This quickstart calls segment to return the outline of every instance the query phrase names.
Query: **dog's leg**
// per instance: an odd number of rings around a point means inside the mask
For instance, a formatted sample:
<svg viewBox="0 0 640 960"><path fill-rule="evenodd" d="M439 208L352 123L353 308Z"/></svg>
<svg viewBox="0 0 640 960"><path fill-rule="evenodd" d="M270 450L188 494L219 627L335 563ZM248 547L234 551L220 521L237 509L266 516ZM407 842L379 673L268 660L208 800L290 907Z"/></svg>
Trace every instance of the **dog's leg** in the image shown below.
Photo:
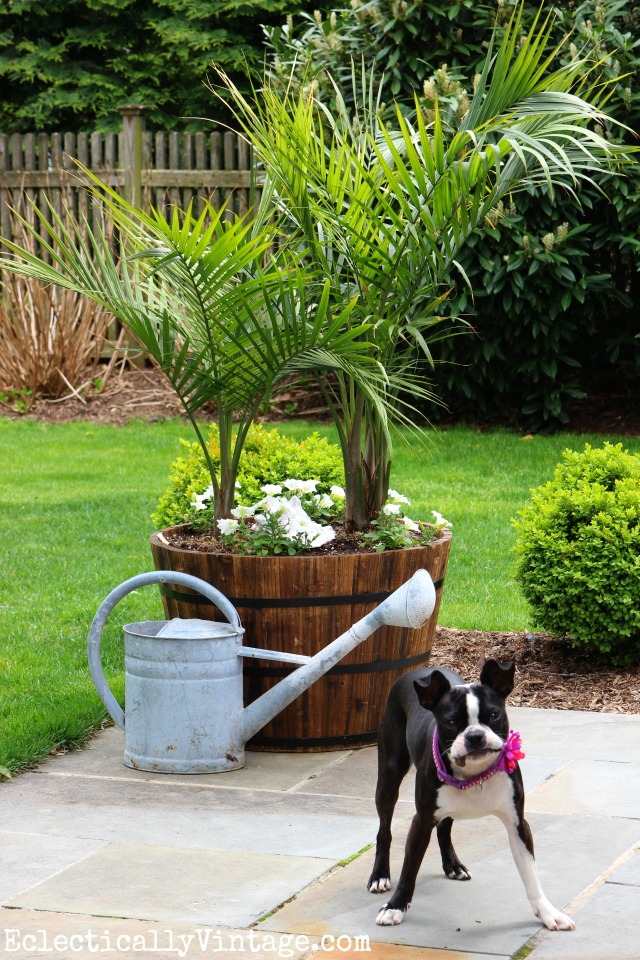
<svg viewBox="0 0 640 960"><path fill-rule="evenodd" d="M449 879L462 881L471 879L471 873L460 861L453 847L451 839L451 834L453 822L453 818L446 818L439 823L437 827L437 836L442 858L442 862L444 873Z"/></svg>
<svg viewBox="0 0 640 960"><path fill-rule="evenodd" d="M513 813L503 812L498 814L506 827L513 857L535 916L550 930L571 930L575 928L575 922L568 916L555 908L545 896L541 887L534 854L533 840L530 828L523 815L524 803L515 801Z"/></svg>
<svg viewBox="0 0 640 960"><path fill-rule="evenodd" d="M371 893L386 892L391 889L390 868L391 823L401 784L411 765L411 760L406 741L406 720L403 724L386 712L381 723L378 747L378 776L375 799L379 820L374 866L368 882L368 888Z"/></svg>
<svg viewBox="0 0 640 960"><path fill-rule="evenodd" d="M427 849L434 824L432 818L426 820L417 812L413 819L407 838L403 865L397 889L387 904L382 907L376 918L376 924L381 925L396 925L402 922L405 914L411 904L418 872Z"/></svg>

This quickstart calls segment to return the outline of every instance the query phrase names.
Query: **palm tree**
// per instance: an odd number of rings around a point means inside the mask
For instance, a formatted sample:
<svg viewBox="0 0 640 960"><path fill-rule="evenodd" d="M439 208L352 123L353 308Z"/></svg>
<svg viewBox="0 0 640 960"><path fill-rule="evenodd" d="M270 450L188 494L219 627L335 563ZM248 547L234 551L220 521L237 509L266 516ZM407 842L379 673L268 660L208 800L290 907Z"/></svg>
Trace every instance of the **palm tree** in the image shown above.
<svg viewBox="0 0 640 960"><path fill-rule="evenodd" d="M228 517L233 506L237 471L247 432L256 415L279 383L294 373L319 367L338 370L357 381L365 394L375 394L373 387L378 368L369 344L357 341L362 331L347 320L354 303L330 302L328 281L318 277L312 265L296 265L285 243L276 243L278 228L274 218L240 218L230 223L207 203L199 217L175 209L168 220L158 209L147 212L133 207L81 166L94 199L92 224L74 221L67 209L61 217L49 203L46 209L35 208L35 224L20 216L23 226L37 241L31 250L4 239L14 256L0 260L1 268L73 290L104 306L137 338L167 376L191 422L206 459L214 493L215 520ZM215 465L196 415L207 403L214 403L219 430L220 464ZM117 230L121 245L116 253L101 223L101 212ZM39 247L48 257L32 252Z"/></svg>
<svg viewBox="0 0 640 960"><path fill-rule="evenodd" d="M341 370L315 372L336 424L345 462L348 524L360 529L374 518L387 498L392 457L391 423L408 423L414 399L430 396L424 380L417 373L418 350L432 363L431 344L457 330L445 327L438 308L447 293L445 285L463 245L505 196L539 182L573 191L584 180L625 160L623 152L598 131L609 121L600 108L607 91L595 85L585 88L585 63L578 61L557 70L549 69L555 53L547 50L553 20L536 21L528 35L521 34L521 10L516 10L497 50L492 42L469 109L457 131L445 128L436 101L434 122L428 127L417 100L410 117L398 110L392 131L381 122L372 76L354 79L355 111L351 116L336 84L334 98L339 106L333 112L309 94L312 85L293 84L284 94L268 86L249 102L222 72L219 77L234 106L235 117L263 167L266 196L284 220L288 242L330 283L330 298L335 304L355 301L347 322L362 329L359 340L369 342L384 373L373 398Z"/></svg>

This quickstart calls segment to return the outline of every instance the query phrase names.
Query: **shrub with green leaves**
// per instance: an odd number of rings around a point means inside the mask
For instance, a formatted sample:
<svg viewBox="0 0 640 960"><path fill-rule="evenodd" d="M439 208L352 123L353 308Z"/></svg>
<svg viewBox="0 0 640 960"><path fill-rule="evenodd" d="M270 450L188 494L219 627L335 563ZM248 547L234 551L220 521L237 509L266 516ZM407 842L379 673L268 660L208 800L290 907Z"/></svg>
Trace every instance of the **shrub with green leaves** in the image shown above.
<svg viewBox="0 0 640 960"><path fill-rule="evenodd" d="M540 627L561 636L566 636L574 647L583 647L599 659L622 667L640 660L640 457L623 450L622 445L606 443L602 448L594 448L587 444L583 452L565 451L551 481L532 491L532 498L513 522L518 534L515 575Z"/></svg>
<svg viewBox="0 0 640 960"><path fill-rule="evenodd" d="M518 195L498 208L483 230L472 235L456 260L461 268L451 271L443 314L465 318L474 334L442 339L432 350L437 369L424 368L433 390L457 416L516 422L532 430L554 428L569 421L570 403L590 386L592 372L616 363L640 371L640 341L637 318L640 291L640 164L634 164L621 176L608 176L597 184L583 180L578 191L557 191L552 198L544 185ZM282 84L290 81L291 64L297 63L300 82L334 108L338 98L332 77L349 109L353 109L351 58L384 74L382 97L383 116L392 122L396 99L404 110L418 94L427 124L433 122L436 95L444 124L453 135L463 121L492 29L502 35L517 0L486 4L468 0L452 3L385 0L341 0L332 16L298 14L290 24L265 30L272 74ZM587 71L597 62L601 81L608 84L607 113L623 125L605 130L612 142L634 143L640 120L640 9L637 0L581 0L554 6L553 43L563 67L581 61ZM541 7L538 0L524 0L522 30L525 36ZM443 408L430 403L425 411L430 420L439 420Z"/></svg>
<svg viewBox="0 0 640 960"><path fill-rule="evenodd" d="M264 497L261 487L265 484L278 484L289 478L318 480L317 492L321 494L329 492L332 485L344 484L343 462L340 448L315 432L301 442L280 434L276 429L266 430L260 425L253 425L250 429L245 443L239 469L236 502L251 506ZM203 520L213 523L213 515L205 517L194 508L194 495L202 495L211 482L206 462L200 444L181 439L184 454L176 458L170 466L169 484L152 516L153 522L160 528L187 522L202 525ZM209 434L209 448L214 464L219 464L218 428L212 424Z"/></svg>

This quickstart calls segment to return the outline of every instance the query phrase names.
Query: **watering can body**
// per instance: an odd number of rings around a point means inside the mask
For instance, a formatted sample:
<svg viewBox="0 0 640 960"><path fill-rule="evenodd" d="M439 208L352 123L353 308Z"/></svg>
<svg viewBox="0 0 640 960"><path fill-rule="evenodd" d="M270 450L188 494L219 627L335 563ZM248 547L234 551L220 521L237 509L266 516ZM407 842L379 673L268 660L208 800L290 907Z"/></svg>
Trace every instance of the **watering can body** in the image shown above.
<svg viewBox="0 0 640 960"><path fill-rule="evenodd" d="M125 700L126 706L124 763L136 769L177 774L214 773L243 767L245 761L244 746L237 743L239 713L242 709L242 661L236 652L242 636L231 624L197 620L132 623L124 627L125 657Z"/></svg>
<svg viewBox="0 0 640 960"><path fill-rule="evenodd" d="M126 580L103 601L92 623L88 644L89 666L98 694L116 724L125 730L124 764L144 771L179 774L216 773L237 769L245 765L245 744L256 732L381 625L421 627L435 607L435 590L428 572L421 570L374 610L313 657L309 657L248 647L242 644L243 632L237 612L228 599L211 585L189 574L158 570ZM107 617L119 600L140 586L158 582L171 583L196 589L214 603L227 619L227 623L199 620L149 621L125 625L125 690L126 716L109 688L101 666L100 640ZM245 656L295 663L298 668L247 707L243 705L242 660Z"/></svg>

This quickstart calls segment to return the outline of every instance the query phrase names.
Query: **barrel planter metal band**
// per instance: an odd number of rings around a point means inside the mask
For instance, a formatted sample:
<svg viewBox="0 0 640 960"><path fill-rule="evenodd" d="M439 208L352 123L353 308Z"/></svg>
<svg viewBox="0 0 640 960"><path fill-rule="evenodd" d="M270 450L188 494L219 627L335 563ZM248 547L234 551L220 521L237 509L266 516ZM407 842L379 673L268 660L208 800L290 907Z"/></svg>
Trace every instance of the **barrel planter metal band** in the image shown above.
<svg viewBox="0 0 640 960"><path fill-rule="evenodd" d="M293 557L259 557L216 554L170 546L154 535L150 538L155 568L190 573L210 583L228 597L239 612L248 646L313 656L333 638L342 634L421 568L428 570L436 586L436 608L426 626L418 630L384 626L362 643L339 664L263 728L246 746L251 749L314 751L359 746L373 742L392 682L409 669L428 665L451 539L449 530L430 545L392 551L314 556L310 553ZM162 599L167 617L214 619L214 607L169 580L162 584ZM289 669L260 659L244 663L244 703L253 701L281 679ZM168 539L177 527L162 532Z"/></svg>
<svg viewBox="0 0 640 960"><path fill-rule="evenodd" d="M233 606L262 608L269 607L339 606L346 603L350 605L356 602L377 604L388 598L393 591L384 591L376 593L361 594L356 599L353 595L337 596L322 596L303 598L279 598L271 597L258 599L243 597L237 597L229 598ZM162 596L186 603L202 604L203 598L197 594L173 590L162 583L159 588ZM435 590L442 589L444 578L434 584Z"/></svg>
<svg viewBox="0 0 640 960"><path fill-rule="evenodd" d="M339 664L329 670L326 675L343 675L361 673L379 673L391 670L403 670L414 669L419 666L427 664L430 658L430 651L416 656L392 660L378 660L366 663L357 663ZM263 676L281 677L287 675L295 667L263 667L248 661L245 665L245 674L253 674Z"/></svg>

